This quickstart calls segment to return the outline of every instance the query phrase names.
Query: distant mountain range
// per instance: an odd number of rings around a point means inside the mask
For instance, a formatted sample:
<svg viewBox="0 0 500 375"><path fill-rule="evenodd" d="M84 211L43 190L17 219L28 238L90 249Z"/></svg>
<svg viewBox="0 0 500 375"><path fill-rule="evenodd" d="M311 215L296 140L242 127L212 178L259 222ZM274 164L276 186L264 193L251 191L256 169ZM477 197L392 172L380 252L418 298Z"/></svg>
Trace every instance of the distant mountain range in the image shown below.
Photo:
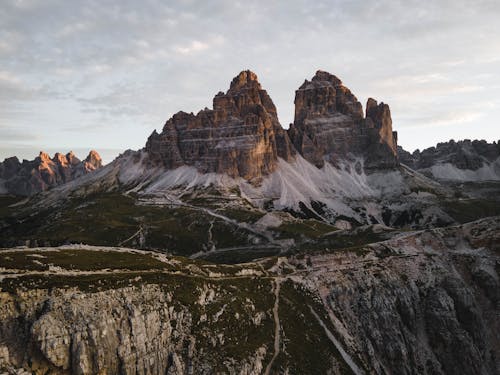
<svg viewBox="0 0 500 375"><path fill-rule="evenodd" d="M20 162L18 158L14 156L6 159L0 163L0 194L8 194L29 196L37 193L68 182L102 167L102 159L96 151L92 150L83 161L77 158L72 151L66 154L56 153L52 159L46 152L40 152L39 156L30 161L26 160Z"/></svg>

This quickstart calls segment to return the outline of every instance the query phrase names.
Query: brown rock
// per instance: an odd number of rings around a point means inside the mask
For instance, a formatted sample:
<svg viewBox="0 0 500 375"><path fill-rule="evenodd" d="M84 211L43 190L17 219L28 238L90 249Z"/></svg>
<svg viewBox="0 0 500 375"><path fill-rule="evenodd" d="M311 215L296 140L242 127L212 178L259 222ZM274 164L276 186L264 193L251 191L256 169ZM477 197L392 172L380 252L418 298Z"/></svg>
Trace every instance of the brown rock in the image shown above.
<svg viewBox="0 0 500 375"><path fill-rule="evenodd" d="M257 80L256 74L248 70L242 72L232 80L229 90L225 94L220 92L213 98L213 110L205 109L196 114L179 112L167 121L161 133L153 132L146 145L146 149L153 158L160 159L168 169L175 168L184 165L193 166L203 173L225 173L232 177L238 177L257 182L265 175L271 173L276 168L278 157L288 160L292 158L294 153L287 135L279 123L275 107L270 97Z"/></svg>
<svg viewBox="0 0 500 375"><path fill-rule="evenodd" d="M367 129L368 139L365 157L367 168L392 168L398 164L397 141L397 132L392 131L392 121L390 109L388 105L383 103L378 104L376 100L369 98L366 107L366 118L365 122Z"/></svg>
<svg viewBox="0 0 500 375"><path fill-rule="evenodd" d="M397 165L396 142L396 134L392 132L392 122L389 107L382 103L378 105L373 99L369 99L367 106L367 119L364 118L361 104L348 88L343 85L341 80L332 74L322 71L317 71L311 81L305 81L296 92L295 103L295 119L288 132L291 140L298 152L307 160L319 167L323 167L325 160L335 164L339 161L362 155L366 159L365 168L380 168L393 167Z"/></svg>

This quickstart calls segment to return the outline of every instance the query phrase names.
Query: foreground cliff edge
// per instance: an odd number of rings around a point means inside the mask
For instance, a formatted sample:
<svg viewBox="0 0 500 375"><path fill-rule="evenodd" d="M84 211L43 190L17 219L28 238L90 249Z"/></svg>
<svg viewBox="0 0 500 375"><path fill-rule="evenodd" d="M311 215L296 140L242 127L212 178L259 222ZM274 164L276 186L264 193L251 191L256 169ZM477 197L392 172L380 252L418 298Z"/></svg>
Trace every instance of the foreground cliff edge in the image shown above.
<svg viewBox="0 0 500 375"><path fill-rule="evenodd" d="M249 374L272 373L309 374L327 373L452 374L495 374L498 370L498 330L500 217L496 217L454 227L405 233L383 242L337 251L269 258L239 265L217 265L168 256L159 253L122 248L104 248L75 245L55 248L1 250L0 337L0 363L4 370L23 369L37 373L116 373L137 374L232 373Z"/></svg>
<svg viewBox="0 0 500 375"><path fill-rule="evenodd" d="M126 152L107 165L26 199L0 195L0 268L0 369L9 372L59 373L204 374L218 373L257 374L364 374L497 374L499 369L498 314L500 219L500 163L498 145L473 142L450 143L409 155L398 147L388 105L369 98L365 110L353 94L336 76L320 70L296 90L294 123L286 131L279 122L275 106L253 72L243 71L233 79L228 90L215 95L212 107L196 114L180 112L169 118L160 132L152 132L143 150Z"/></svg>

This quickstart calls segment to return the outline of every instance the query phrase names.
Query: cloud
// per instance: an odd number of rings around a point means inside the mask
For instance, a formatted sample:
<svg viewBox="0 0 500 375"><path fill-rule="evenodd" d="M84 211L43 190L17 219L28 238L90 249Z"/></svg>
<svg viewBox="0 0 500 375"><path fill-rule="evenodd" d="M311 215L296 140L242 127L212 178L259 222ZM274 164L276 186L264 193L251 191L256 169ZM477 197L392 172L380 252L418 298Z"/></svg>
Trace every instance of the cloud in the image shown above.
<svg viewBox="0 0 500 375"><path fill-rule="evenodd" d="M194 40L186 46L178 46L174 47L174 51L181 54L186 55L194 53L208 49L210 47L209 44L201 42L197 40Z"/></svg>
<svg viewBox="0 0 500 375"><path fill-rule="evenodd" d="M84 135L92 124L98 124L103 134L111 134L120 126L131 130L123 135L126 145L143 145L138 133L157 127L178 110L195 111L210 105L213 95L220 90L226 90L231 78L243 69L254 69L276 104L283 124L293 121L293 91L319 67L337 74L364 103L368 95L390 104L397 131L430 124L441 126L457 121L466 124L479 124L486 118L500 118L499 106L478 108L479 104L500 96L500 48L495 36L500 34L500 3L495 1L467 0L462 1L440 0L431 2L382 0L375 2L344 0L322 1L291 0L286 2L259 1L249 2L218 0L208 2L147 0L139 4L133 0L16 1L5 0L0 10L0 120L14 127L43 127L48 132L71 128L60 142L79 143L78 127ZM106 143L105 135L88 140L98 145Z"/></svg>

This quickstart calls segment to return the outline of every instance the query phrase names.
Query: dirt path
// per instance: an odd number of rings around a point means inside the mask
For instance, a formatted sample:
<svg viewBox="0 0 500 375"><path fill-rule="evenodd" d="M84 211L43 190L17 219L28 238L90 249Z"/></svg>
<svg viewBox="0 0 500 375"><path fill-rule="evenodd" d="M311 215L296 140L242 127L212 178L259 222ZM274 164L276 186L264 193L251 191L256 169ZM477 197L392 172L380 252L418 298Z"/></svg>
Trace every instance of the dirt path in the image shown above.
<svg viewBox="0 0 500 375"><path fill-rule="evenodd" d="M270 361L265 370L265 375L269 375L273 364L280 351L280 343L281 339L280 335L281 329L279 315L279 295L280 291L281 279L277 278L276 277L275 282L276 286L274 291L275 299L275 303L273 309L273 315L275 324L274 345L274 352L273 356Z"/></svg>
<svg viewBox="0 0 500 375"><path fill-rule="evenodd" d="M124 244L128 242L142 233L143 229L142 225L140 225L138 231L136 232L131 236L125 240L119 243L118 246L122 246Z"/></svg>
<svg viewBox="0 0 500 375"><path fill-rule="evenodd" d="M317 314L311 306L308 306L311 312L317 320L320 325L324 330L327 336L337 349L340 354L345 362L350 368L355 375L365 375L365 372L358 367L350 356L343 348L339 341L335 337L332 332L328 329L322 320Z"/></svg>

